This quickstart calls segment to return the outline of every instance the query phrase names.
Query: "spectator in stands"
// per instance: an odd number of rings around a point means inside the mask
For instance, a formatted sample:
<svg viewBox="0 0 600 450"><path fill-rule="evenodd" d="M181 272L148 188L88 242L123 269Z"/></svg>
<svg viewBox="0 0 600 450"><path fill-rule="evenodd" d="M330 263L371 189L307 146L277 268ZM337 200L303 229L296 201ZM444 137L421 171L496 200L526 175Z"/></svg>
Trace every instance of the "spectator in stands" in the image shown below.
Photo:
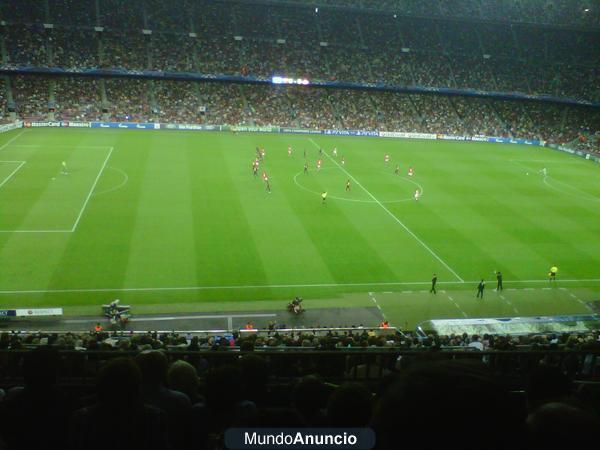
<svg viewBox="0 0 600 450"><path fill-rule="evenodd" d="M382 393L377 404L372 425L376 431L378 449L397 449L399 442L414 442L424 444L429 448L442 447L469 449L498 449L517 448L523 437L520 419L511 409L506 390L494 381L483 364L476 361L464 360L460 361L444 361L416 364L403 374Z"/></svg>
<svg viewBox="0 0 600 450"><path fill-rule="evenodd" d="M165 385L167 377L168 360L162 351L153 350L142 351L142 352L136 356L135 360L140 370L142 379L142 399L145 404L153 406L162 410L167 414L169 433L169 440L172 446L178 449L185 447L186 440L190 437L186 434L186 424L189 417L191 405L191 401L184 393L169 389Z"/></svg>
<svg viewBox="0 0 600 450"><path fill-rule="evenodd" d="M25 387L11 390L0 404L0 435L5 439L9 449L49 449L66 448L67 442L66 436L68 419L74 408L73 400L57 386L59 359L57 350L47 347L39 347L25 355L23 363L23 374L25 381Z"/></svg>
<svg viewBox="0 0 600 450"><path fill-rule="evenodd" d="M534 450L585 448L597 440L597 432L600 426L600 417L594 412L573 401L562 401L560 402L549 402L541 406L529 415L527 419L528 438L526 448Z"/></svg>
<svg viewBox="0 0 600 450"><path fill-rule="evenodd" d="M71 450L103 450L107 448L118 450L146 449L155 450L170 449L167 440L167 419L164 411L143 404L140 392L142 379L140 370L134 362L127 358L116 358L104 365L98 373L96 383L98 402L93 406L79 410L74 414L71 424L69 440Z"/></svg>
<svg viewBox="0 0 600 450"><path fill-rule="evenodd" d="M185 394L189 399L192 405L200 403L204 403L204 398L199 393L199 379L195 368L189 362L182 360L174 361L169 368L167 376L167 383L170 389Z"/></svg>
<svg viewBox="0 0 600 450"><path fill-rule="evenodd" d="M358 383L347 383L335 389L329 398L327 405L327 422L329 427L351 427L362 428L368 426L371 419L372 411L373 407L372 402L372 396L368 389L363 385Z"/></svg>
<svg viewBox="0 0 600 450"><path fill-rule="evenodd" d="M328 393L328 389L324 382L315 376L310 376L302 377L294 386L292 392L292 405L299 413L305 426L323 426L327 423L324 411L326 406Z"/></svg>

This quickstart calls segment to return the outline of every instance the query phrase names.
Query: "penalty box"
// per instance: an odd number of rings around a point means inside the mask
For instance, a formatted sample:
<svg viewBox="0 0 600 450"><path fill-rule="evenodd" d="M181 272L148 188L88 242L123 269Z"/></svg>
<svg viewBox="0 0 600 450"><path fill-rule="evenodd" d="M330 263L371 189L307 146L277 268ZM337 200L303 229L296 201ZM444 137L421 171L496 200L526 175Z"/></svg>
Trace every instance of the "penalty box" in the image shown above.
<svg viewBox="0 0 600 450"><path fill-rule="evenodd" d="M113 147L104 146L28 145L12 144L3 151L3 156L14 156L0 160L0 233L69 233L75 231L85 211L104 170L113 152ZM66 162L67 172L63 174L62 161Z"/></svg>

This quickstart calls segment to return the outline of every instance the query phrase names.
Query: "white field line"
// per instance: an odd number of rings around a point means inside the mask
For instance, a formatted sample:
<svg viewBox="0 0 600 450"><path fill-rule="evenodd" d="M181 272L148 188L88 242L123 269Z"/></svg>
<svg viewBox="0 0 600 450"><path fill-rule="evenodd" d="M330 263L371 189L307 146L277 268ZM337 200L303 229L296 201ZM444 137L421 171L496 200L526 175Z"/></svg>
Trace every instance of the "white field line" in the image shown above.
<svg viewBox="0 0 600 450"><path fill-rule="evenodd" d="M508 300L502 295L500 293L499 297L506 302L509 306L513 308L513 309L516 314L520 314L517 308Z"/></svg>
<svg viewBox="0 0 600 450"><path fill-rule="evenodd" d="M64 230L0 230L0 233L73 233L78 222L89 199L90 195L88 193L88 197L78 216L75 226L70 229ZM100 171L100 175L104 169L109 156L113 149L113 147L105 146L79 146L76 148L96 148L109 149L109 154ZM37 148L43 145L29 145L13 144L13 147L27 147L31 148L35 147ZM16 139L25 132L24 131L0 147L0 150ZM98 175L90 192L92 193L99 177ZM49 146L51 147L59 147L64 148L64 145ZM21 161L0 161L1 162L23 162ZM0 186L1 187L7 180L5 180Z"/></svg>
<svg viewBox="0 0 600 450"><path fill-rule="evenodd" d="M594 309L587 304L587 303L582 300L576 295L571 292L569 292L569 295L573 298L577 300L580 304L590 311L590 312L595 313Z"/></svg>
<svg viewBox="0 0 600 450"><path fill-rule="evenodd" d="M460 307L459 305L450 295L446 294L449 299L454 305L461 313L466 319L468 316Z"/></svg>
<svg viewBox="0 0 600 450"><path fill-rule="evenodd" d="M15 136L9 140L1 146L0 145L0 150L2 150L13 142L23 134L25 133L25 130L23 130Z"/></svg>
<svg viewBox="0 0 600 450"><path fill-rule="evenodd" d="M170 287L143 287L121 288L91 288L69 289L41 289L19 290L0 290L0 295L23 294L69 293L119 292L150 292L173 291L191 291L214 290L236 290L255 289L300 288L344 287L394 286L430 285L431 281L425 281L423 282L396 282L352 283L288 284L264 285L234 285L212 286L192 286ZM457 281L438 281L438 284L478 284L480 281L465 281L461 282ZM561 280L561 282L600 282L600 279L583 279L577 280L573 279L571 280ZM520 282L539 283L547 283L547 280L523 280ZM400 291L400 293L407 294L416 292L415 291ZM518 290L514 288L508 288L504 290ZM565 290L567 288L558 288Z"/></svg>
<svg viewBox="0 0 600 450"><path fill-rule="evenodd" d="M461 282L465 281L423 241L415 234L386 207L357 180L349 172L330 156L327 152L323 151L326 156L356 184L370 197L391 217L429 252L433 256L447 269ZM309 140L315 147L320 148L310 137Z"/></svg>
<svg viewBox="0 0 600 450"><path fill-rule="evenodd" d="M24 161L0 161L0 163L19 163L19 164L16 169L11 172L8 176L8 177L3 180L0 184L0 188L10 180L13 176L26 162Z"/></svg>
<svg viewBox="0 0 600 450"><path fill-rule="evenodd" d="M370 295L371 299L375 305L378 309L382 316L384 320L387 320L385 314L382 309L380 305L378 303L375 297L372 292L369 292L369 297Z"/></svg>
<svg viewBox="0 0 600 450"><path fill-rule="evenodd" d="M114 147L110 147L107 157L106 157L102 166L89 192L81 209L71 230L73 232L75 231L91 197L96 186L112 154Z"/></svg>

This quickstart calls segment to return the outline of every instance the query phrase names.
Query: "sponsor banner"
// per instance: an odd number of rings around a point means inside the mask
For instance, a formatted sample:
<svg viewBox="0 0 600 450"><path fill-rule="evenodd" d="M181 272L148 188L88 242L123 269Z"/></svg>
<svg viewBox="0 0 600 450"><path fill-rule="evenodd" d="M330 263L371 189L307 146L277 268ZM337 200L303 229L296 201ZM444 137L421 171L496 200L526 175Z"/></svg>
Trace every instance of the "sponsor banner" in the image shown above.
<svg viewBox="0 0 600 450"><path fill-rule="evenodd" d="M490 139L486 136L472 136L471 139L471 141L484 142L488 142L488 139Z"/></svg>
<svg viewBox="0 0 600 450"><path fill-rule="evenodd" d="M81 128L89 128L90 126L90 122L80 122L66 121L62 121L60 126L62 127Z"/></svg>
<svg viewBox="0 0 600 450"><path fill-rule="evenodd" d="M123 122L91 122L90 125L91 128L108 128L131 129L142 129L149 130L160 129L160 123L145 123Z"/></svg>
<svg viewBox="0 0 600 450"><path fill-rule="evenodd" d="M61 127L61 122L53 121L41 121L43 122L35 121L26 121L24 122L24 126L25 128L36 127Z"/></svg>
<svg viewBox="0 0 600 450"><path fill-rule="evenodd" d="M353 136L379 136L379 131L357 130L343 130L329 129L323 131L323 134L330 135Z"/></svg>
<svg viewBox="0 0 600 450"><path fill-rule="evenodd" d="M63 315L63 308L39 308L37 309L20 309L0 310L0 317L36 317L59 316Z"/></svg>
<svg viewBox="0 0 600 450"><path fill-rule="evenodd" d="M471 137L467 136L460 136L441 134L437 134L436 137L439 140L463 141L467 141L471 140Z"/></svg>
<svg viewBox="0 0 600 450"><path fill-rule="evenodd" d="M437 138L436 134L426 133L397 132L381 131L379 133L379 137L399 138L420 139L435 139Z"/></svg>
<svg viewBox="0 0 600 450"><path fill-rule="evenodd" d="M489 137L487 142L504 143L517 144L534 145L538 146L542 143L538 140L533 140L514 138Z"/></svg>
<svg viewBox="0 0 600 450"><path fill-rule="evenodd" d="M183 130L206 131L219 131L222 127L218 125L213 125L191 124L161 124L161 129L172 129Z"/></svg>
<svg viewBox="0 0 600 450"><path fill-rule="evenodd" d="M549 144L548 147L557 150L573 155L576 155L591 161L600 162L600 157L581 150L576 150L566 147L562 145L553 144Z"/></svg>
<svg viewBox="0 0 600 450"><path fill-rule="evenodd" d="M268 133L275 132L275 133L280 131L279 127L267 126L231 126L228 128L232 131L237 132L266 132Z"/></svg>
<svg viewBox="0 0 600 450"><path fill-rule="evenodd" d="M16 317L33 317L52 316L56 316L63 315L63 308L42 308L38 309L16 309Z"/></svg>
<svg viewBox="0 0 600 450"><path fill-rule="evenodd" d="M7 124L0 125L0 133L3 133L14 129L21 128L22 126L22 122L18 121L15 121L15 122Z"/></svg>
<svg viewBox="0 0 600 450"><path fill-rule="evenodd" d="M294 128L281 128L280 131L282 133L288 133L307 134L322 134L321 130L308 129Z"/></svg>

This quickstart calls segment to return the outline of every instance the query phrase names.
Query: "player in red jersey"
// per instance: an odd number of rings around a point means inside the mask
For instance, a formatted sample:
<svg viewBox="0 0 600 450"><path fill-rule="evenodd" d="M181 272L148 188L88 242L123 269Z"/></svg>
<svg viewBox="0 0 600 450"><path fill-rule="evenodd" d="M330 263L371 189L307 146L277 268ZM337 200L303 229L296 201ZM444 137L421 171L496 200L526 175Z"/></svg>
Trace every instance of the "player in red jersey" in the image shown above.
<svg viewBox="0 0 600 450"><path fill-rule="evenodd" d="M320 171L322 163L321 159L317 160L317 171Z"/></svg>

